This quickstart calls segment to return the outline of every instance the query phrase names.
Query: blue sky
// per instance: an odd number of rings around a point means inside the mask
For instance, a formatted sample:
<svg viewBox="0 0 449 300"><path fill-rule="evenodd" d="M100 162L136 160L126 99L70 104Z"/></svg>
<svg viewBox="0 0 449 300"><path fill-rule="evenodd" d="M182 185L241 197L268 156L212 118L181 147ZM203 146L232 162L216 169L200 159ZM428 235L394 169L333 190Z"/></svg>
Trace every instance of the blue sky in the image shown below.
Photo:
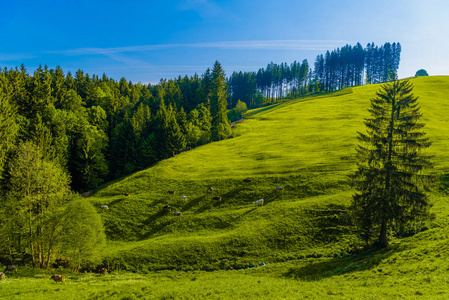
<svg viewBox="0 0 449 300"><path fill-rule="evenodd" d="M378 45L388 42L401 42L402 48L399 77L413 76L418 69L424 68L432 75L449 75L449 0L379 0L375 1L323 0L248 0L231 0L227 1L211 0L155 0L151 1L131 0L124 1L112 0L72 0L56 1L0 0L0 67L14 67L23 63L31 72L41 64L53 68L59 64L65 72L81 69L90 74L105 74L116 79L123 77L134 82L157 83L160 78L172 78L183 75L201 74L218 59L229 76L232 71L255 71L272 61L276 63L308 60L312 66L317 54L348 44L373 42Z"/></svg>

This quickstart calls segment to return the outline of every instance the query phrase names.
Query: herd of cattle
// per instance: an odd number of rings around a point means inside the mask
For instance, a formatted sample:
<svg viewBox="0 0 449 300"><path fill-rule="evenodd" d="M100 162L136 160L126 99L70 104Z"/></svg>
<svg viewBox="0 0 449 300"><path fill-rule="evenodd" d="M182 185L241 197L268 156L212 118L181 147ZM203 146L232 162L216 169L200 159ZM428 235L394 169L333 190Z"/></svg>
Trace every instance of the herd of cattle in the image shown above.
<svg viewBox="0 0 449 300"><path fill-rule="evenodd" d="M7 265L4 271L2 272L0 272L0 280L5 280L6 278L6 274L4 273L11 272L17 273L19 268L15 265ZM56 282L60 282L64 283L67 281L66 280L64 275L53 275L48 278ZM96 272L104 276L107 275L110 270L108 270L105 268L101 268Z"/></svg>
<svg viewBox="0 0 449 300"><path fill-rule="evenodd" d="M260 199L256 201L251 202L253 203L252 204L263 206L264 202L264 199ZM221 202L223 197L219 196L215 196L211 199L218 202ZM165 205L162 209L166 212L171 212L171 208L169 205ZM252 183L254 179L250 178L243 179L243 183ZM284 187L277 186L275 191L283 193L284 191ZM102 210L109 210L109 209L108 205L101 205L98 207ZM214 188L212 187L207 187L207 192L212 194L214 192ZM177 216L182 216L182 211L176 211L178 212L173 212L172 215ZM171 195L175 195L177 193L173 190L168 190L167 193ZM181 195L181 198L185 201L187 201L187 196L185 195ZM129 197L131 193L125 193L122 195Z"/></svg>
<svg viewBox="0 0 449 300"><path fill-rule="evenodd" d="M15 265L8 265L4 271L0 273L0 280L6 280L6 272L12 272L17 273L19 268ZM61 282L65 284L66 280L64 275L53 275L48 278L56 282ZM105 268L101 268L97 271L102 275L107 275L109 271ZM260 199L252 202L253 204L263 206L264 199ZM162 209L166 212L171 212L171 208L169 205L165 205ZM212 199L216 201L222 201L222 196L214 196ZM243 180L244 183L252 183L254 179L248 178ZM99 208L103 210L107 210L109 209L108 205L100 205ZM207 192L211 194L215 191L213 187L208 187ZM283 192L285 188L277 186L275 191ZM182 216L182 211L171 213L175 216ZM167 194L174 195L177 193L173 190L169 190ZM180 197L187 201L187 196L183 195ZM129 193L125 193L122 195L129 197L130 195Z"/></svg>

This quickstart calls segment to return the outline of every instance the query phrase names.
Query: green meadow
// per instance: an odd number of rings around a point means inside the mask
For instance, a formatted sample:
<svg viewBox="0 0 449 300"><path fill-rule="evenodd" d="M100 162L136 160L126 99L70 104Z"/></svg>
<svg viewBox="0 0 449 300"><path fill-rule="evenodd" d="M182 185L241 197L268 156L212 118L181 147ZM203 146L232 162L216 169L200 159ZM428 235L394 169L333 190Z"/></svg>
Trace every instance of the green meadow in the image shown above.
<svg viewBox="0 0 449 300"><path fill-rule="evenodd" d="M426 230L411 236L392 237L391 245L386 249L365 249L352 224L348 209L352 194L347 178L355 169L355 153L357 131L364 131L364 118L368 117L369 100L374 96L380 85L354 87L323 95L305 97L247 112L248 119L234 127L234 138L205 145L163 161L148 169L104 185L86 200L95 206L108 205L109 209L104 211L99 208L108 240L107 247L102 250L102 265L113 271L107 276L91 273L73 273L63 270L21 270L0 282L0 297L7 299L204 299L275 298L295 299L447 299L449 294L449 169L449 76L412 78L414 93L419 98L427 135L433 143L426 153L432 155L439 181L431 195L435 218L426 223ZM56 272L67 275L67 283L56 284L47 278ZM264 198L263 207L252 203ZM163 210L164 205L171 205L171 213ZM252 178L252 183L243 183L245 178ZM214 188L213 194L206 191L209 186ZM221 201L212 200L214 196L221 196ZM182 212L182 216L174 216L173 212ZM284 187L283 192L277 191L275 187ZM174 195L167 194L168 189L175 191Z"/></svg>

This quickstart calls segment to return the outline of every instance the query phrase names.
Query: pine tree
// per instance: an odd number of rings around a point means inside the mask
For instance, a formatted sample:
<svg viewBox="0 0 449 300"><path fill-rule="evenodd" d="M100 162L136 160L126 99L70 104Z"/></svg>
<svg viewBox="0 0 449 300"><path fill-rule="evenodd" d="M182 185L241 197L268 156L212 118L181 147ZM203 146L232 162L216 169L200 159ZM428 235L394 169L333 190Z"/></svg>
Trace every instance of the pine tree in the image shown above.
<svg viewBox="0 0 449 300"><path fill-rule="evenodd" d="M399 230L407 226L412 226L426 218L429 214L430 204L425 192L429 187L432 177L423 172L432 167L429 156L422 155L421 150L430 146L430 143L421 129L425 126L418 121L422 115L419 110L417 99L412 93L413 85L407 81L394 81L393 83L382 85L375 98L371 100L371 106L369 110L371 117L365 120L366 134L359 133L358 139L360 143L357 149L358 169L352 177L352 182L356 192L353 197L352 206L356 222L364 239L368 242L374 235L378 235L378 244L385 248L388 244L388 229Z"/></svg>
<svg viewBox="0 0 449 300"><path fill-rule="evenodd" d="M138 166L138 137L130 120L121 123L116 126L113 131L110 146L110 168L116 178L135 171Z"/></svg>
<svg viewBox="0 0 449 300"><path fill-rule="evenodd" d="M55 71L51 70L52 78L52 96L54 97L55 101L61 101L61 100L66 92L64 84L65 80L65 77L63 71L60 66L57 66Z"/></svg>
<svg viewBox="0 0 449 300"><path fill-rule="evenodd" d="M212 73L212 79L211 88L209 94L210 101L211 105L212 125L212 139L219 140L227 137L230 133L230 126L226 111L227 105L227 83L224 72L219 62L216 60Z"/></svg>
<svg viewBox="0 0 449 300"><path fill-rule="evenodd" d="M168 153L172 156L179 153L185 149L186 145L185 137L177 121L176 117L176 113L171 105L167 111L168 122L167 123L168 127L166 129L166 138L165 142L166 148Z"/></svg>
<svg viewBox="0 0 449 300"><path fill-rule="evenodd" d="M9 102L8 97L4 92L2 88L2 82L0 79L0 180L2 177L8 152L14 148L14 144L16 139L19 127L16 123L16 110L14 106Z"/></svg>
<svg viewBox="0 0 449 300"><path fill-rule="evenodd" d="M157 111L155 119L155 148L157 151L156 155L158 159L164 159L169 157L166 147L165 142L167 138L168 118L167 113L167 109L163 99L161 99L158 111Z"/></svg>
<svg viewBox="0 0 449 300"><path fill-rule="evenodd" d="M183 107L181 107L179 111L176 114L176 119L179 126L184 136L187 132L187 115Z"/></svg>

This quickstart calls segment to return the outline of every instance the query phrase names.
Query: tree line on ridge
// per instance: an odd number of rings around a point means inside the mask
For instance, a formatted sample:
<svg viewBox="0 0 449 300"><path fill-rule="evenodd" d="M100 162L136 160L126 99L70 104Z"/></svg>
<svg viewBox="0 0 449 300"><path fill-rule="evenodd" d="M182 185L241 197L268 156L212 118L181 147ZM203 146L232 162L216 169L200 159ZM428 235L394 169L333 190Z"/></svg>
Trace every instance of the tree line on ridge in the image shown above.
<svg viewBox="0 0 449 300"><path fill-rule="evenodd" d="M233 108L239 99L246 104L248 108L254 108L266 104L274 103L280 99L287 98L293 98L312 93L334 91L345 87L386 82L394 79L399 67L401 48L400 43L386 43L380 47L371 42L364 48L358 43L354 46L349 45L316 56L313 70L306 59L301 62L295 61L289 65L286 63L276 64L272 62L265 68L261 68L256 72L233 72L229 79L230 103Z"/></svg>

